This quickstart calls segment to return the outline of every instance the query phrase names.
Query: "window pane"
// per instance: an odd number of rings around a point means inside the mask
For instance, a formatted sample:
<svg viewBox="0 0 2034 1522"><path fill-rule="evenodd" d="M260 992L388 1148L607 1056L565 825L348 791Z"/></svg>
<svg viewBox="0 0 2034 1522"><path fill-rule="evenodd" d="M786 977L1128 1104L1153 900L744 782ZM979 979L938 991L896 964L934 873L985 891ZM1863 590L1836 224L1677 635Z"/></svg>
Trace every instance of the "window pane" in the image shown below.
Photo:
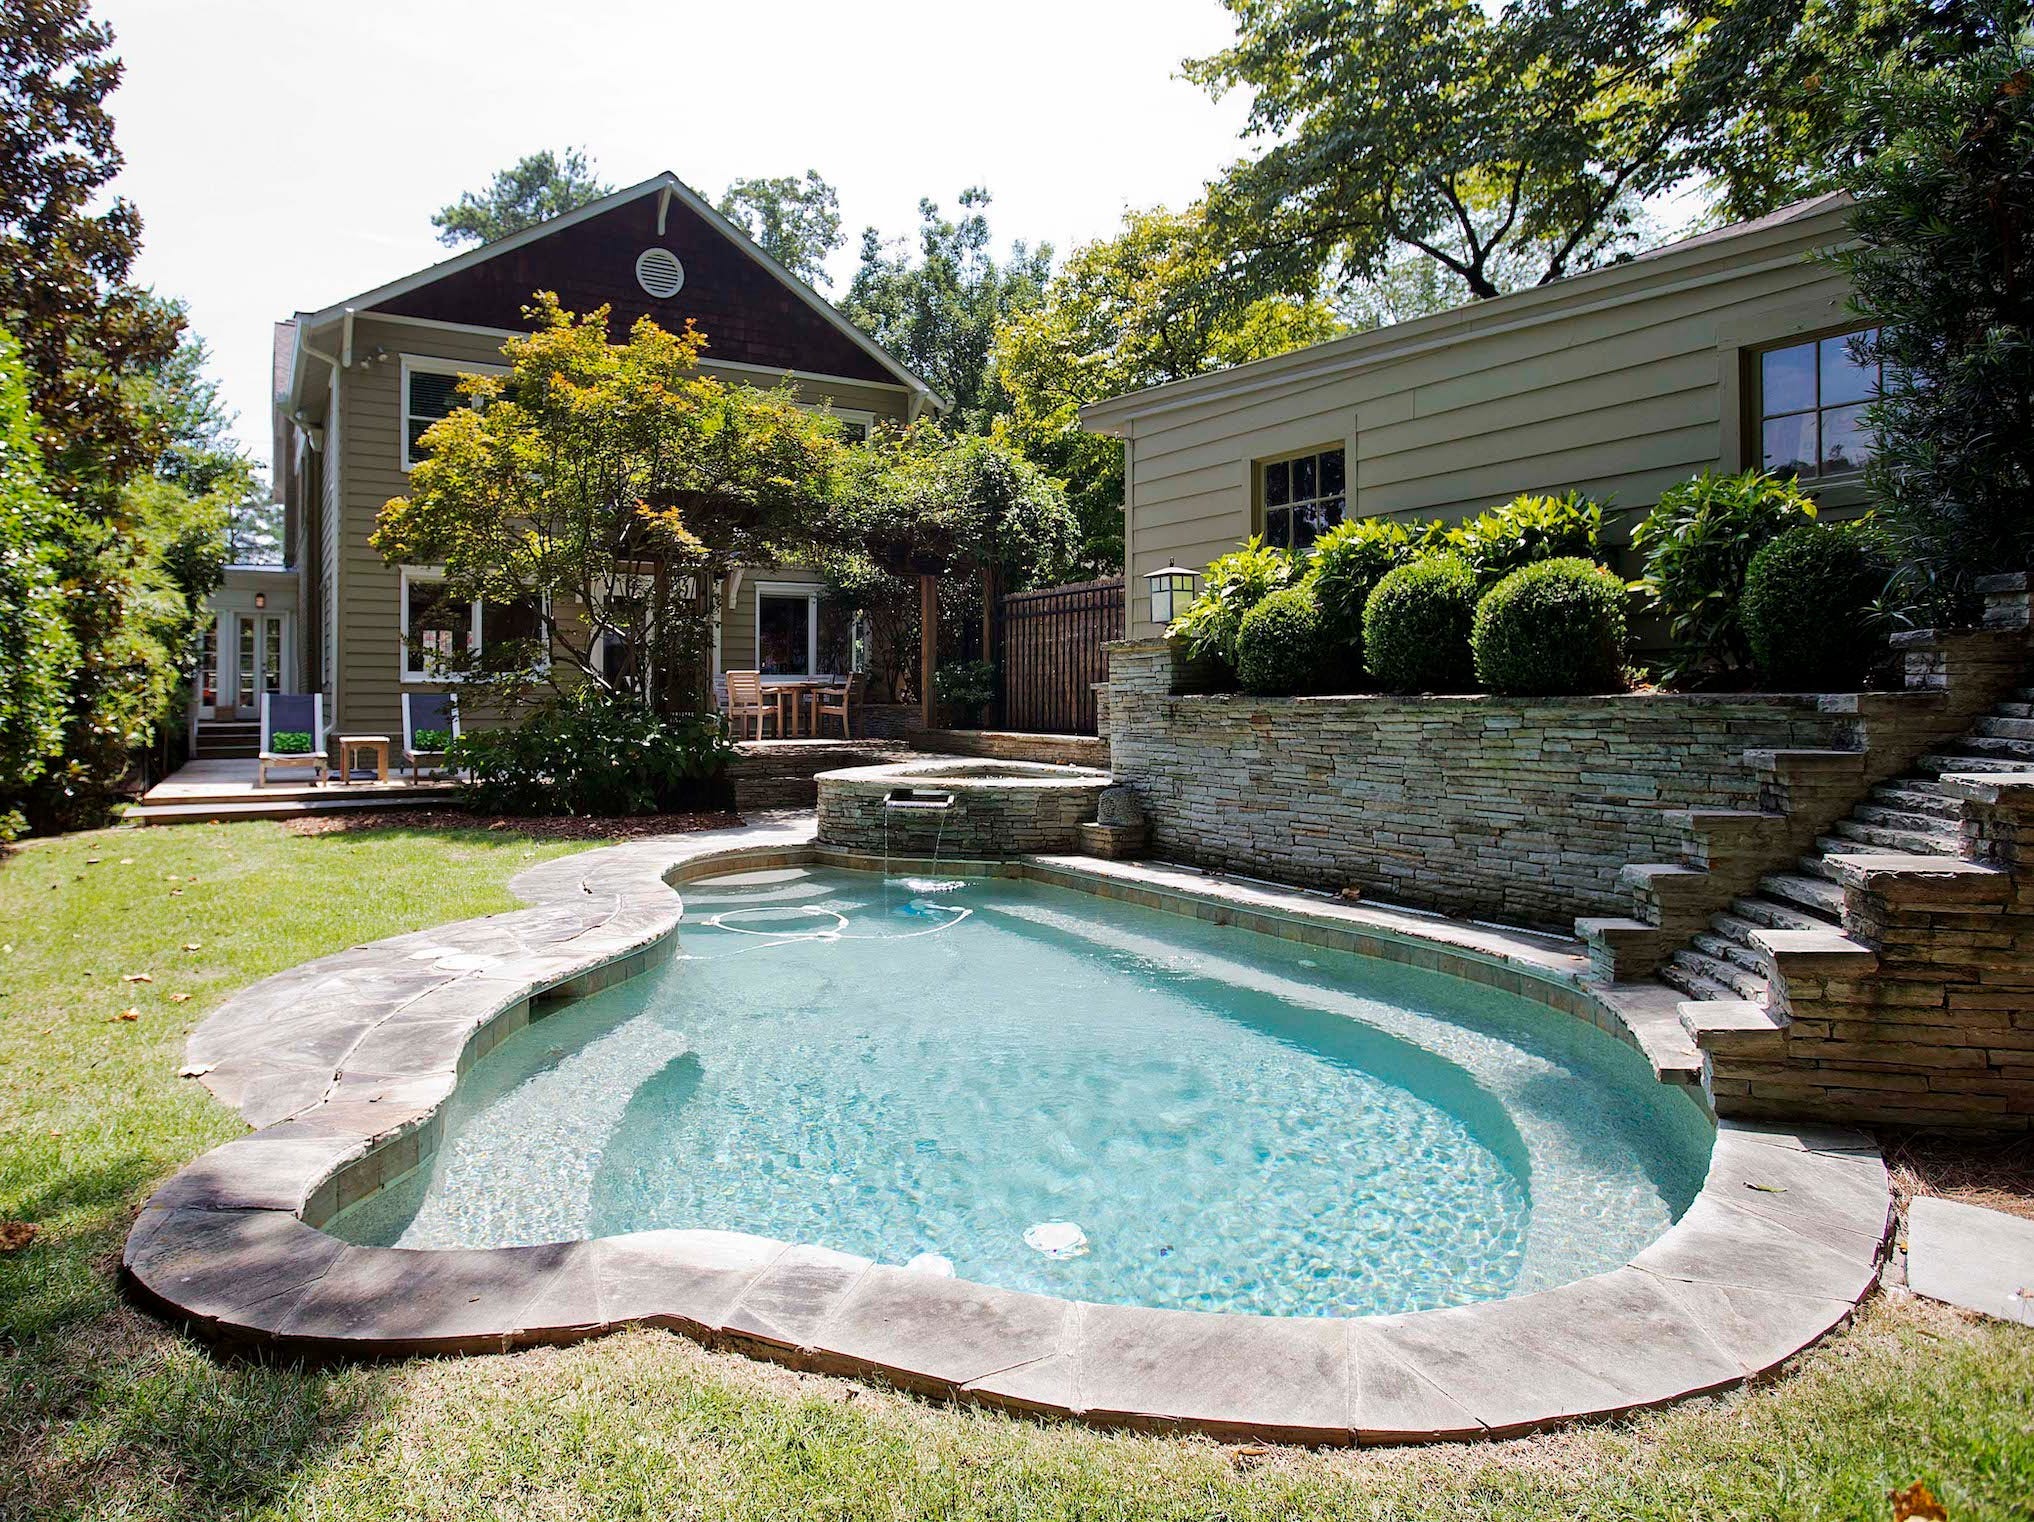
<svg viewBox="0 0 2034 1522"><path fill-rule="evenodd" d="M442 583L431 581L412 581L409 585L409 623L406 633L408 671L430 674L446 670L469 653L472 633L471 603L446 596Z"/></svg>
<svg viewBox="0 0 2034 1522"><path fill-rule="evenodd" d="M218 698L219 642L216 620L205 626L203 638L203 650L201 662L201 703L207 706L216 706Z"/></svg>
<svg viewBox="0 0 2034 1522"><path fill-rule="evenodd" d="M281 693L282 640L281 620L277 618L267 618L264 624L263 685L265 692Z"/></svg>
<svg viewBox="0 0 2034 1522"><path fill-rule="evenodd" d="M1860 404L1829 409L1823 414L1821 464L1825 474L1860 470L1873 454L1873 438L1863 418L1864 406Z"/></svg>
<svg viewBox="0 0 2034 1522"><path fill-rule="evenodd" d="M1766 470L1782 475L1815 476L1818 455L1814 412L1768 420L1763 424L1763 465Z"/></svg>
<svg viewBox="0 0 2034 1522"><path fill-rule="evenodd" d="M481 649L489 666L497 670L518 669L540 663L543 657L543 628L540 605L528 599L509 604L483 603L481 611Z"/></svg>
<svg viewBox="0 0 2034 1522"><path fill-rule="evenodd" d="M1761 410L1764 417L1816 407L1816 344L1810 343L1767 352L1761 356Z"/></svg>
<svg viewBox="0 0 2034 1522"><path fill-rule="evenodd" d="M1338 500L1330 500L1295 510L1294 532L1296 549L1309 547L1328 529L1341 521L1343 504Z"/></svg>
<svg viewBox="0 0 2034 1522"><path fill-rule="evenodd" d="M1308 456L1292 462L1292 499L1297 502L1311 500L1317 496L1317 457Z"/></svg>
<svg viewBox="0 0 2034 1522"><path fill-rule="evenodd" d="M1266 512L1265 535L1267 544L1275 548L1288 549L1292 547L1292 509L1286 508Z"/></svg>
<svg viewBox="0 0 2034 1522"><path fill-rule="evenodd" d="M1290 483L1290 466L1289 461L1267 466L1265 474L1265 502L1267 507L1282 506L1291 500Z"/></svg>
<svg viewBox="0 0 2034 1522"><path fill-rule="evenodd" d="M1319 458L1320 462L1319 492L1324 497L1343 496L1345 489L1345 466L1344 451L1340 449L1324 451Z"/></svg>
<svg viewBox="0 0 2034 1522"><path fill-rule="evenodd" d="M1863 334L1824 339L1819 346L1820 366L1821 406L1828 407L1871 400L1876 392L1877 366L1875 361L1861 364L1854 359L1851 350L1852 338Z"/></svg>
<svg viewBox="0 0 2034 1522"><path fill-rule="evenodd" d="M807 598L767 595L759 598L759 637L758 666L763 674L786 675L809 675L810 604Z"/></svg>
<svg viewBox="0 0 2034 1522"><path fill-rule="evenodd" d="M254 675L255 657L255 635L253 619L241 617L237 619L237 639L238 671L237 675L238 705L243 708L253 708L255 699Z"/></svg>
<svg viewBox="0 0 2034 1522"><path fill-rule="evenodd" d="M412 371L409 377L410 393L408 412L413 417L434 420L445 417L464 402L457 392L458 379L456 375L419 371Z"/></svg>

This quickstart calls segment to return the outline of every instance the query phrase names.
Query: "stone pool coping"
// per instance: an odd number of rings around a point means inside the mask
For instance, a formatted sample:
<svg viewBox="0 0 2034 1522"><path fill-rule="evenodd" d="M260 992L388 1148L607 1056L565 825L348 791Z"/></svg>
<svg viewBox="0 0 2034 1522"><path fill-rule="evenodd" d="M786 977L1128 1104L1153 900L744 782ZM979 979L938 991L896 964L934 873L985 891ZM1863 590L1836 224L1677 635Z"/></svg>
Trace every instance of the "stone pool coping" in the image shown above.
<svg viewBox="0 0 2034 1522"><path fill-rule="evenodd" d="M1094 1422L1318 1444L1377 1443L1507 1435L1723 1389L1769 1371L1843 1322L1875 1282L1892 1207L1885 1168L1867 1138L1850 1132L1722 1124L1705 1187L1683 1219L1626 1266L1544 1292L1461 1307L1374 1318L1269 1318L1071 1302L921 1274L840 1253L729 1232L676 1230L508 1249L416 1250L351 1245L317 1228L339 1210L409 1172L435 1149L439 1109L468 1065L544 1007L621 981L664 955L682 909L670 880L840 858L813 843L810 816L704 834L628 843L546 862L510 884L533 907L385 940L306 964L244 990L205 1021L189 1041L190 1070L260 1129L201 1156L166 1183L143 1208L123 1251L122 1278L136 1298L228 1346L287 1356L369 1357L492 1351L577 1340L636 1323L661 1326L806 1369L882 1377L915 1392ZM1591 1015L1652 1050L1591 985L1573 943L1331 901L1149 864L1035 857L961 869L1012 873L1460 973ZM1663 1077L1687 1076L1655 1055Z"/></svg>

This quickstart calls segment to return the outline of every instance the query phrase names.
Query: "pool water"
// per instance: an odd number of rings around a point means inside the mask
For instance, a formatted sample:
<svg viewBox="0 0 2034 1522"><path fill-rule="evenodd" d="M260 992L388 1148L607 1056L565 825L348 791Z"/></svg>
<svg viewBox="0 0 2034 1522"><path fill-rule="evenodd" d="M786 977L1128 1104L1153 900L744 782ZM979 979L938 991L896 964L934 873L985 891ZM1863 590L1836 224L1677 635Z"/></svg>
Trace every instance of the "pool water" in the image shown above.
<svg viewBox="0 0 2034 1522"><path fill-rule="evenodd" d="M1032 883L997 879L907 882L836 870L784 868L689 884L673 963L540 1019L473 1067L448 1105L443 1145L429 1165L333 1223L352 1240L420 1247L501 1246L673 1227L733 1229L904 1264L928 1254L975 1282L1105 1302L1275 1314L1371 1314L1457 1304L1550 1286L1621 1264L1668 1227L1701 1187L1710 1128L1690 1098L1656 1083L1642 1056L1603 1032L1534 1002L1441 974L1314 948Z"/></svg>

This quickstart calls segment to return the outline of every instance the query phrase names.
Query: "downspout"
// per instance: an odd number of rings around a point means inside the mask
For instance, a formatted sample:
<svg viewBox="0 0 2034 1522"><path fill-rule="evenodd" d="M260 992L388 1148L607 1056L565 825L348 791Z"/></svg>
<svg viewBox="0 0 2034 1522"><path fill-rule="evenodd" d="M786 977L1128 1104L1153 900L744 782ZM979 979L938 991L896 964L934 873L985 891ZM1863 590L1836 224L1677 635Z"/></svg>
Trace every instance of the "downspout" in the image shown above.
<svg viewBox="0 0 2034 1522"><path fill-rule="evenodd" d="M342 359L315 349L300 332L297 344L302 353L327 365L330 370L328 413L326 435L338 420L342 370ZM333 500L340 513L343 551L343 478L337 474L340 462L335 454L328 454L320 482L321 494L326 483L324 476L329 474ZM332 671L322 674L330 680L332 700L331 714L335 717L340 713L341 689L339 668L339 653L345 641L335 637ZM340 598L339 563L333 563L331 608L319 607L321 624L328 615L336 622L339 616ZM345 313L343 334L344 352L350 357L353 311L349 307ZM323 651L323 627L315 631L316 649ZM321 554L323 547L321 532L319 547Z"/></svg>

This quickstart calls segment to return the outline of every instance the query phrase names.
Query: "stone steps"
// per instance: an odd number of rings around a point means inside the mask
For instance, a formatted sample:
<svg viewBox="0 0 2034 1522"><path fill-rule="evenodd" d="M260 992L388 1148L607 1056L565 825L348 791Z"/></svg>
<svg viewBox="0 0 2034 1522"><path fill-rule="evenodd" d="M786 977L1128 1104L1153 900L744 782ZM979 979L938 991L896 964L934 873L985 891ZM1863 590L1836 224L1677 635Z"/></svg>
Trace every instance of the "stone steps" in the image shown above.
<svg viewBox="0 0 2034 1522"><path fill-rule="evenodd" d="M1828 928L1828 920L1772 898L1754 895L1734 898L1731 905L1731 915L1758 928L1786 930L1812 930Z"/></svg>
<svg viewBox="0 0 2034 1522"><path fill-rule="evenodd" d="M1891 826L1885 823L1857 818L1854 812L1854 817L1838 821L1833 828L1839 843L1850 842L1905 854L1956 854L1958 841L1956 831L1932 820L1921 828ZM1841 846L1842 851L1855 851L1855 846Z"/></svg>
<svg viewBox="0 0 2034 1522"><path fill-rule="evenodd" d="M1680 953L1675 959L1661 966L1658 971L1659 980L1699 1001L1735 1001L1740 997L1731 987L1708 978L1682 963Z"/></svg>
<svg viewBox="0 0 2034 1522"><path fill-rule="evenodd" d="M1716 927L1710 931L1698 932L1692 939L1694 947L1704 955L1718 961L1727 962L1764 980L1765 966L1760 955L1750 942L1748 935L1741 936L1734 931L1745 923L1726 916L1717 916L1711 923Z"/></svg>
<svg viewBox="0 0 2034 1522"><path fill-rule="evenodd" d="M1780 900L1783 904L1807 911L1828 924L1840 922L1844 899L1843 890L1836 882L1828 878L1797 873L1780 872L1760 878L1759 888L1762 894Z"/></svg>
<svg viewBox="0 0 2034 1522"><path fill-rule="evenodd" d="M1961 819L1961 800L1950 793L1946 784L1918 779L1904 779L1896 784L1886 784L1872 790L1871 803L1859 806L1855 813L1863 817L1871 817L1867 811L1873 808L1940 820L1953 825Z"/></svg>
<svg viewBox="0 0 2034 1522"><path fill-rule="evenodd" d="M1952 753L1968 756L1996 758L2012 762L2018 767L2034 766L2034 739L1987 735L1980 733L1967 736L1960 742Z"/></svg>

